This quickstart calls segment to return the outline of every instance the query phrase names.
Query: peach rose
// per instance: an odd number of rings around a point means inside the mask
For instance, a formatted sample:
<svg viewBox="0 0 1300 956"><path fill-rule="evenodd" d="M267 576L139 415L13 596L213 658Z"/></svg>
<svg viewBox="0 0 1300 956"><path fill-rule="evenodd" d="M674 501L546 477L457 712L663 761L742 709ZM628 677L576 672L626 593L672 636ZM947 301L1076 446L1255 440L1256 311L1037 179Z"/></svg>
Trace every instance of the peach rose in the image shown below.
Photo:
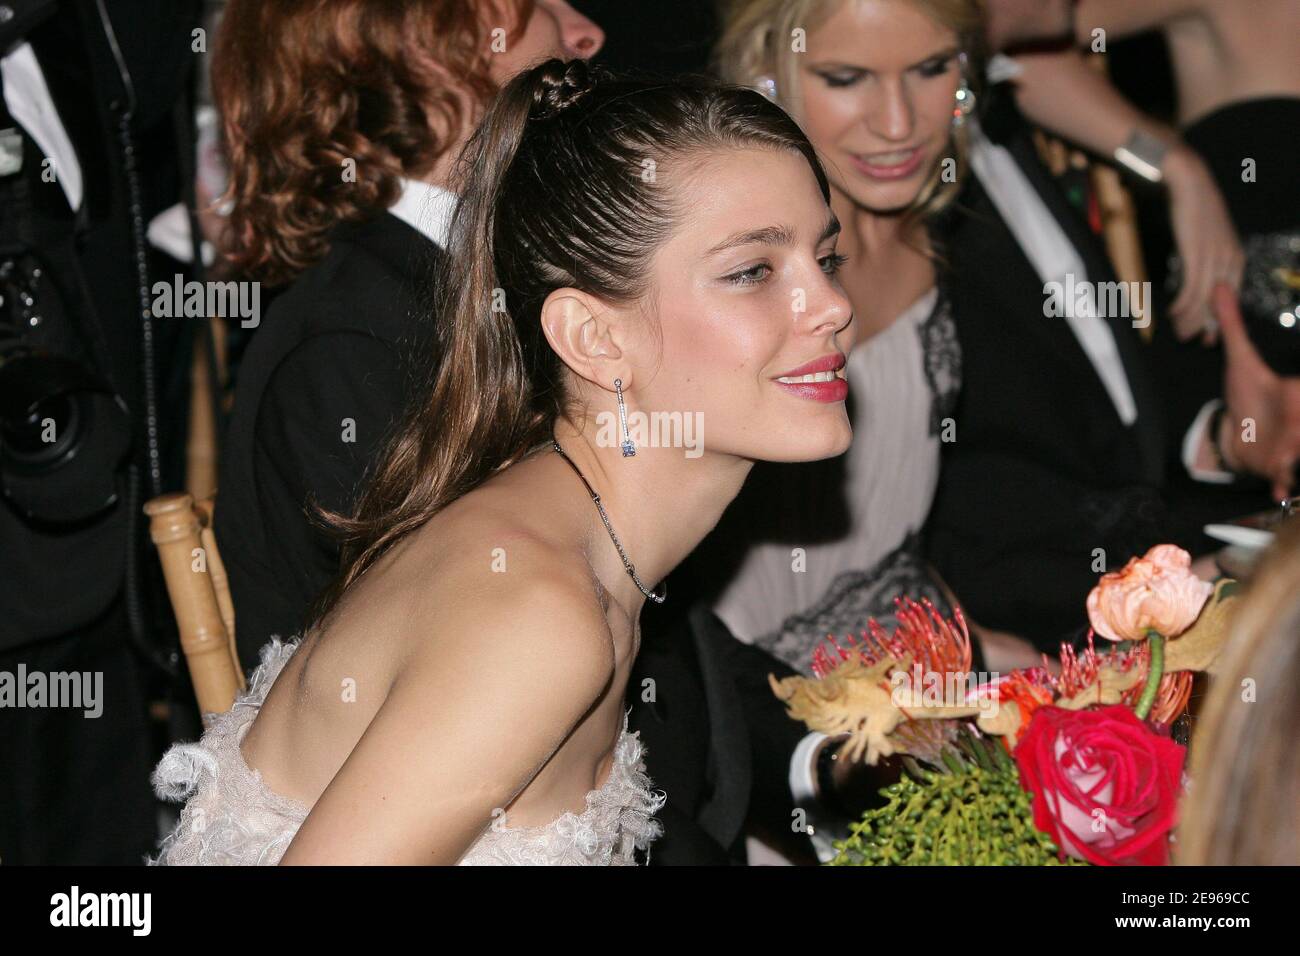
<svg viewBox="0 0 1300 956"><path fill-rule="evenodd" d="M1163 544L1151 548L1144 557L1131 559L1122 570L1105 574L1087 597L1087 609L1090 622L1096 633L1113 641L1142 640L1149 628L1168 638L1176 637L1193 624L1213 589L1212 585L1199 579L1190 569L1191 559L1187 552L1173 545Z"/></svg>

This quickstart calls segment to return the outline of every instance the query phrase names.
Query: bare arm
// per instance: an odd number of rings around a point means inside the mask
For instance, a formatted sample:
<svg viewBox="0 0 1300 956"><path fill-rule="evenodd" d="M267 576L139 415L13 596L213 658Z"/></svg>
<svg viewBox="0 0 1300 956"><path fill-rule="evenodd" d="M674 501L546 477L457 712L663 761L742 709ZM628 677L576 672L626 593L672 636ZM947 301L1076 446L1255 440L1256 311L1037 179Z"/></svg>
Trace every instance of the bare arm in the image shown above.
<svg viewBox="0 0 1300 956"><path fill-rule="evenodd" d="M1174 147L1182 146L1174 130L1140 112L1113 86L1104 74L1090 65L1082 53L1069 49L1061 51L1017 55L1013 58L1022 71L1015 81L1016 101L1026 116L1035 123L1103 157L1110 158L1137 127Z"/></svg>
<svg viewBox="0 0 1300 956"><path fill-rule="evenodd" d="M1172 129L1146 116L1130 104L1100 71L1093 69L1082 54L1074 50L1026 54L1015 57L1023 71L1016 81L1017 102L1024 113L1034 122L1109 160L1137 129L1163 141L1168 149L1162 169L1169 196L1173 233L1184 262L1184 283L1170 310L1180 337L1186 338L1205 328L1211 313L1210 298L1215 281L1226 281L1235 288L1239 285L1244 256L1224 200L1206 165Z"/></svg>
<svg viewBox="0 0 1300 956"><path fill-rule="evenodd" d="M1215 0L1079 0L1075 15L1076 38L1080 44L1092 44L1094 29L1103 29L1110 40L1160 28L1173 21L1203 15Z"/></svg>
<svg viewBox="0 0 1300 956"><path fill-rule="evenodd" d="M505 809L536 775L608 687L615 665L605 618L569 580L558 577L529 584L526 595L491 596L439 625L438 644L404 667L378 714L304 821L281 864L455 864L492 821L494 811Z"/></svg>

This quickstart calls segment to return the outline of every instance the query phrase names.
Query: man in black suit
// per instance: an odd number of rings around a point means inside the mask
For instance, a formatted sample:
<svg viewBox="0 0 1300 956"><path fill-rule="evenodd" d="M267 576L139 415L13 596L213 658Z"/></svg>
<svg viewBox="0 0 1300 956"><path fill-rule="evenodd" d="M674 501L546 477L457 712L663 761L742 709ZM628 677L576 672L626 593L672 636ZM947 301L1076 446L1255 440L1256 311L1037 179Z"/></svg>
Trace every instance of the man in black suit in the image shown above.
<svg viewBox="0 0 1300 956"><path fill-rule="evenodd" d="M241 362L233 412L221 455L216 531L237 611L237 643L245 671L256 666L259 650L273 634L287 638L299 632L313 601L339 570L338 544L310 515L312 504L347 514L367 468L382 448L384 438L413 393L404 359L419 316L429 301L421 292L444 254L442 233L424 233L392 212L362 222L339 224L330 235L330 252L303 273L270 307Z"/></svg>
<svg viewBox="0 0 1300 956"><path fill-rule="evenodd" d="M1024 239L1056 229L1076 255L1070 272L1083 284L1113 283L1117 280L1095 237L1047 174L1011 98L995 88L985 127L992 146L975 152L976 172L941 233L963 362L963 387L955 420L955 440L945 445L940 482L927 527L929 557L980 626L1025 637L1049 654L1086 631L1085 598L1100 573L1165 540L1197 552L1207 549L1198 525L1268 507L1263 487L1246 482L1213 492L1178 479L1188 432L1203 427L1194 413L1222 392L1221 377L1170 374L1168 367L1187 356L1159 334L1154 347L1143 349L1130 316L1103 308L1093 326L1071 320L1050 304L1044 276L1044 242ZM1036 233L1025 231L1037 207ZM1167 366L1160 379L1150 369L1157 363Z"/></svg>

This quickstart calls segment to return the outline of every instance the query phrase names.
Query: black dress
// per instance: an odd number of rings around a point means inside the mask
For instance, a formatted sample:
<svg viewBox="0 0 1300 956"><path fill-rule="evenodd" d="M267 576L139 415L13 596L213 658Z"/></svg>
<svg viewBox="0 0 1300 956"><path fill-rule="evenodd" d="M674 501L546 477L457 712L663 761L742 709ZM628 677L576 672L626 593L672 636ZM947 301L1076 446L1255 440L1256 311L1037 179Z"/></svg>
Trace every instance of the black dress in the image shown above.
<svg viewBox="0 0 1300 956"><path fill-rule="evenodd" d="M1197 120L1183 131L1184 140L1203 157L1222 193L1247 255L1241 295L1242 312L1250 333L1265 360L1280 374L1300 375L1300 326L1295 313L1300 304L1300 191L1296 185L1296 145L1300 138L1300 96L1246 100L1226 105Z"/></svg>

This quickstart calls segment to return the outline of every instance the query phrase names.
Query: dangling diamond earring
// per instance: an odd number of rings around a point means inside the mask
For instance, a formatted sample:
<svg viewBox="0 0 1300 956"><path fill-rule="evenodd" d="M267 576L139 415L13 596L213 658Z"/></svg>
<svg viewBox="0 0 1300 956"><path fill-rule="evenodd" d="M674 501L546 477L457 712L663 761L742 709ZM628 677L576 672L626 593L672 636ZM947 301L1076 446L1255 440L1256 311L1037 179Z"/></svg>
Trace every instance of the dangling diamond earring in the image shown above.
<svg viewBox="0 0 1300 956"><path fill-rule="evenodd" d="M969 115L974 111L976 104L976 96L969 84L968 77L968 60L966 52L960 52L958 58L962 79L961 84L955 94L955 102L952 117L952 125L954 129L959 129L964 125Z"/></svg>
<svg viewBox="0 0 1300 956"><path fill-rule="evenodd" d="M770 75L763 75L755 78L755 83L754 88L770 100L776 101L777 97L777 86L775 78Z"/></svg>
<svg viewBox="0 0 1300 956"><path fill-rule="evenodd" d="M627 411L622 389L621 379L616 378L614 382L615 387L622 433L621 448L623 457L631 457L636 455L636 447L630 436L627 421Z"/></svg>

